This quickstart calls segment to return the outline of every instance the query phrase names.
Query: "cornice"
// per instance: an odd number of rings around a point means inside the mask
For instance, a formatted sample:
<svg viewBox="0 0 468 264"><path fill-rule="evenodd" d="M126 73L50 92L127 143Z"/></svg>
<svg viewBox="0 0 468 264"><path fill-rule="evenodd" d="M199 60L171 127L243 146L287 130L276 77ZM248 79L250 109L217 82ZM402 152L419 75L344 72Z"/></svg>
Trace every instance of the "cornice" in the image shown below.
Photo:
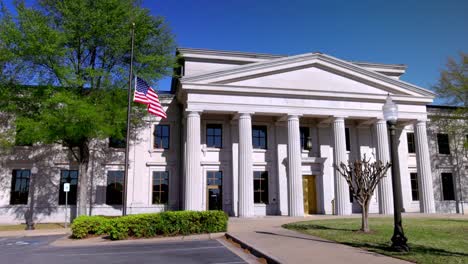
<svg viewBox="0 0 468 264"><path fill-rule="evenodd" d="M194 82L211 83L218 83L224 80L228 80L230 76L236 75L237 79L241 75L247 76L254 71L264 71L270 68L285 66L289 64L306 63L311 65L324 62L334 65L338 69L345 69L385 83L405 89L424 96L435 97L435 93L420 87L405 82L400 80L394 79L381 73L366 69L355 64L327 55L319 53L307 53L300 55L280 58L268 61L254 63L219 71L216 71L195 76L187 77L181 79L182 83Z"/></svg>
<svg viewBox="0 0 468 264"><path fill-rule="evenodd" d="M387 95L385 94L377 94L353 92L332 91L316 90L304 88L300 89L292 88L277 88L250 86L242 86L219 84L210 84L188 83L183 84L183 90L189 92L201 93L222 94L231 95L229 94L250 95L275 96L289 98L323 98L344 100L351 101L374 101L385 102ZM396 102L403 102L415 104L423 104L425 105L432 102L433 98L429 96L425 96L417 97L409 95L402 95L398 94L396 95L392 95L392 99Z"/></svg>

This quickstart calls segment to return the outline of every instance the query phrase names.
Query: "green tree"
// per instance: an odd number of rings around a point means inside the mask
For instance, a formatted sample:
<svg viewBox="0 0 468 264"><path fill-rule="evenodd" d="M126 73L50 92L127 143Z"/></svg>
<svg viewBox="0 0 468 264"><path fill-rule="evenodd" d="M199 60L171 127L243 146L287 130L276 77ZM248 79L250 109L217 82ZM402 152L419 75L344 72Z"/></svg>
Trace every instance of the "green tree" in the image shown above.
<svg viewBox="0 0 468 264"><path fill-rule="evenodd" d="M456 107L444 109L440 109L434 112L430 117L435 125L440 131L449 134L450 146L452 159L451 160L456 172L457 199L457 209L464 214L463 201L463 183L462 176L465 170L466 160L468 156L468 54L461 52L458 61L450 57L446 64L446 68L441 71L439 80L434 89L440 98L444 99L447 104Z"/></svg>
<svg viewBox="0 0 468 264"><path fill-rule="evenodd" d="M123 138L126 121L126 89L130 60L130 35L132 23L135 23L135 71L145 79L155 81L169 74L175 62L173 57L174 45L173 37L163 19L152 16L148 10L140 7L139 1L131 0L39 0L36 4L29 7L22 1L16 1L16 16L2 6L0 21L0 80L4 83L39 85L44 86L25 89L14 89L8 94L17 102L15 112L16 138L24 142L38 142L44 144L57 143L67 147L79 166L79 182L78 215L86 214L86 208L88 197L88 167L90 156L90 145L94 140L110 137Z"/></svg>

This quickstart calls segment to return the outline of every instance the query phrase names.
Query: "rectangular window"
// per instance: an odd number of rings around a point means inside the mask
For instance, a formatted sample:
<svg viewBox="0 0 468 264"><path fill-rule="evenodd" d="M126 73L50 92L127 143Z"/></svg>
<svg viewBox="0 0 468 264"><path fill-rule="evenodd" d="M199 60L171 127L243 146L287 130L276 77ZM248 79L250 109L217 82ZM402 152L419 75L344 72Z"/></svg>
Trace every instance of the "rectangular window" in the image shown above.
<svg viewBox="0 0 468 264"><path fill-rule="evenodd" d="M438 153L441 154L450 154L449 139L449 138L448 134L437 134L438 149Z"/></svg>
<svg viewBox="0 0 468 264"><path fill-rule="evenodd" d="M346 151L350 151L351 150L350 137L350 130L349 128L345 128L345 137L346 147Z"/></svg>
<svg viewBox="0 0 468 264"><path fill-rule="evenodd" d="M206 143L207 147L220 148L222 148L222 125L220 124L207 124L206 129Z"/></svg>
<svg viewBox="0 0 468 264"><path fill-rule="evenodd" d="M31 173L30 170L13 170L12 175L12 181L10 197L10 205L23 204L28 204L29 186Z"/></svg>
<svg viewBox="0 0 468 264"><path fill-rule="evenodd" d="M258 149L267 149L267 127L265 126L252 126L252 138L253 148Z"/></svg>
<svg viewBox="0 0 468 264"><path fill-rule="evenodd" d="M154 148L159 149L169 149L170 143L170 126L168 125L157 125L155 126L154 137Z"/></svg>
<svg viewBox="0 0 468 264"><path fill-rule="evenodd" d="M152 177L153 175L152 198L152 203L155 204L167 204L168 202L168 194L169 176L169 172L165 171L154 171Z"/></svg>
<svg viewBox="0 0 468 264"><path fill-rule="evenodd" d="M417 173L410 173L411 186L412 200L415 201L419 201L419 197L418 182L418 177Z"/></svg>
<svg viewBox="0 0 468 264"><path fill-rule="evenodd" d="M300 127L300 140L301 148L305 150L308 150L307 143L308 139L310 136L310 132L309 127Z"/></svg>
<svg viewBox="0 0 468 264"><path fill-rule="evenodd" d="M269 201L268 196L268 172L264 171L255 171L254 174L254 203L259 203L268 204Z"/></svg>
<svg viewBox="0 0 468 264"><path fill-rule="evenodd" d="M408 153L415 153L415 140L414 133L407 133L407 141Z"/></svg>
<svg viewBox="0 0 468 264"><path fill-rule="evenodd" d="M213 185L222 186L222 171L208 171L207 174L207 185Z"/></svg>
<svg viewBox="0 0 468 264"><path fill-rule="evenodd" d="M124 180L124 171L108 171L107 176L106 198L106 204L111 205L122 205L123 198Z"/></svg>
<svg viewBox="0 0 468 264"><path fill-rule="evenodd" d="M119 139L112 137L110 137L109 140L109 148L125 148L126 146L126 142L125 138L123 139Z"/></svg>
<svg viewBox="0 0 468 264"><path fill-rule="evenodd" d="M443 200L455 200L454 191L453 180L452 173L441 173L442 182L443 196Z"/></svg>
<svg viewBox="0 0 468 264"><path fill-rule="evenodd" d="M70 183L70 190L68 193L68 204L75 205L76 205L77 197L78 174L78 170L61 170L61 175L59 193L59 205L64 205L65 203L65 195L66 197L63 187L64 189L64 183Z"/></svg>

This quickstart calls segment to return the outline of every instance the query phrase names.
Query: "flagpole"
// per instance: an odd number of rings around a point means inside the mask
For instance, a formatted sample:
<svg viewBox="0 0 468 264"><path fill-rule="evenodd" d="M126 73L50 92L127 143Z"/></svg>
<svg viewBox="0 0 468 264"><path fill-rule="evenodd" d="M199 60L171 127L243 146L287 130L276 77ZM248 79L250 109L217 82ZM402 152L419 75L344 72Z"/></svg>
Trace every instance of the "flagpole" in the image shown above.
<svg viewBox="0 0 468 264"><path fill-rule="evenodd" d="M131 53L130 66L128 86L128 93L127 116L126 138L125 157L125 164L124 179L122 209L122 214L123 216L127 215L127 191L128 185L129 155L130 133L131 106L131 100L132 90L131 83L132 85L133 67L134 41L135 27L135 23L132 23L131 46Z"/></svg>

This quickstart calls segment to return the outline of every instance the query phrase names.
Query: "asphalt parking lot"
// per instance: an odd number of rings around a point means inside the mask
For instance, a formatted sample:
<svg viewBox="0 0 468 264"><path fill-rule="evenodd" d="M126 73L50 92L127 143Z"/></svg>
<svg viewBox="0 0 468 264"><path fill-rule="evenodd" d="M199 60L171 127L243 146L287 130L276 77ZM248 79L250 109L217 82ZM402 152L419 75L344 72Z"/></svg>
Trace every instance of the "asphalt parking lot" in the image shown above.
<svg viewBox="0 0 468 264"><path fill-rule="evenodd" d="M41 237L0 238L0 264L25 263L42 263L53 264L84 263L88 264L99 263L189 263L233 264L246 262L219 242L215 240L163 242L144 244L141 243L135 244L130 243L126 244L94 246L92 247L85 246L75 247L60 247L49 245L61 236L45 236Z"/></svg>

